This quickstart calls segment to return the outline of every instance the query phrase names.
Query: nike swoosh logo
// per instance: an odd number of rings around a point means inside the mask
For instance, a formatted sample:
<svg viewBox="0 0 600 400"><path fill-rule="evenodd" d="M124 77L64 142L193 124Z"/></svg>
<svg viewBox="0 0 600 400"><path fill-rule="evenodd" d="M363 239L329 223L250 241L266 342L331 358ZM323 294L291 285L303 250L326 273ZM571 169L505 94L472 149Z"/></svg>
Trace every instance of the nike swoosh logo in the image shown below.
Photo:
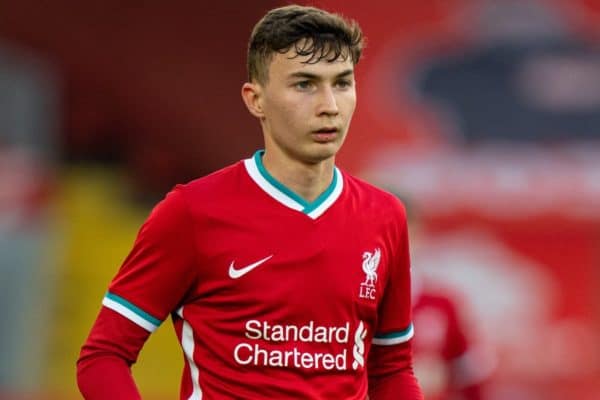
<svg viewBox="0 0 600 400"><path fill-rule="evenodd" d="M228 273L230 278L235 279L239 278L251 271L255 268L259 266L274 256L272 255L264 258L256 262L246 266L242 268L236 269L234 266L235 261L231 262Z"/></svg>

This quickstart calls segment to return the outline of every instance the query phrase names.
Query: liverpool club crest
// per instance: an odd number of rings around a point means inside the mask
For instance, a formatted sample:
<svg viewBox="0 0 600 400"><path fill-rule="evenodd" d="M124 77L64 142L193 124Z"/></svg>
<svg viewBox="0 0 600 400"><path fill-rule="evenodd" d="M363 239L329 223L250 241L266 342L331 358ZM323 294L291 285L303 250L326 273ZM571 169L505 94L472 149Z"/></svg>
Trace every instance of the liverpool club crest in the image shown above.
<svg viewBox="0 0 600 400"><path fill-rule="evenodd" d="M373 252L365 251L363 254L363 258L362 269L365 274L365 280L361 283L359 297L361 298L375 300L375 292L376 294L375 284L377 280L377 269L380 261L381 253L380 249L376 248Z"/></svg>

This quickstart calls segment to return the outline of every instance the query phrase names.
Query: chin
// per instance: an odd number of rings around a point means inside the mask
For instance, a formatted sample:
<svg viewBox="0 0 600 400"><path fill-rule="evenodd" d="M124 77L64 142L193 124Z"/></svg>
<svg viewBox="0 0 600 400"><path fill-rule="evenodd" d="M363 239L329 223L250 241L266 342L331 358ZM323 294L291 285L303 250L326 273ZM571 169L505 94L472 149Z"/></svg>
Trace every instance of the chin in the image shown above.
<svg viewBox="0 0 600 400"><path fill-rule="evenodd" d="M335 156L339 150L340 146L336 144L330 143L322 144L324 143L319 143L317 148L313 149L307 152L306 157L312 161L310 162L316 163L324 161L329 159Z"/></svg>

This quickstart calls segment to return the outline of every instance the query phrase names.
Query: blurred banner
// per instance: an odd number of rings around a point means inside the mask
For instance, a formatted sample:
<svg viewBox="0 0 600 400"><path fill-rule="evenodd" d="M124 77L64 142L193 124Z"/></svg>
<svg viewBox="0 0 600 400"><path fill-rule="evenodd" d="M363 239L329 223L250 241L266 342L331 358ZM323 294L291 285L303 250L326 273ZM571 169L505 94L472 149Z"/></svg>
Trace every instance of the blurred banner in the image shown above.
<svg viewBox="0 0 600 400"><path fill-rule="evenodd" d="M368 38L368 47L358 67L359 103L349 138L339 160L344 167L401 195L418 214L419 234L412 234L413 271L435 293L453 293L472 340L480 351L478 368L486 377L484 399L596 399L600 390L600 243L600 13L600 2L594 1L451 1L400 2L348 3L337 1L319 1L319 5L342 12L360 22ZM420 377L430 399L440 395L427 385L440 381L432 376L437 371L430 363Z"/></svg>

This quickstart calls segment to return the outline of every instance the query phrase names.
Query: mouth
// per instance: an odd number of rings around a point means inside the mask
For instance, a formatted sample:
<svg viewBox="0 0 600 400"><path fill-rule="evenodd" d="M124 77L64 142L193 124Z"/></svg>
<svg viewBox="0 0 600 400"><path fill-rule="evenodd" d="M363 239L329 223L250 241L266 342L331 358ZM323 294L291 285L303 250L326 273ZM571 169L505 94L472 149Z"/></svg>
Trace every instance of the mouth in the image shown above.
<svg viewBox="0 0 600 400"><path fill-rule="evenodd" d="M331 133L335 133L338 131L337 127L333 127L333 126L331 127L325 127L318 129L320 130L315 131L315 133L326 133L324 134Z"/></svg>
<svg viewBox="0 0 600 400"><path fill-rule="evenodd" d="M333 142L337 137L339 132L338 128L331 126L332 127L324 127L313 132L313 138L316 142L320 143L324 143Z"/></svg>
<svg viewBox="0 0 600 400"><path fill-rule="evenodd" d="M325 142L329 142L335 140L339 132L339 131L337 127L324 127L317 130L313 131L313 137L315 141L325 143Z"/></svg>

